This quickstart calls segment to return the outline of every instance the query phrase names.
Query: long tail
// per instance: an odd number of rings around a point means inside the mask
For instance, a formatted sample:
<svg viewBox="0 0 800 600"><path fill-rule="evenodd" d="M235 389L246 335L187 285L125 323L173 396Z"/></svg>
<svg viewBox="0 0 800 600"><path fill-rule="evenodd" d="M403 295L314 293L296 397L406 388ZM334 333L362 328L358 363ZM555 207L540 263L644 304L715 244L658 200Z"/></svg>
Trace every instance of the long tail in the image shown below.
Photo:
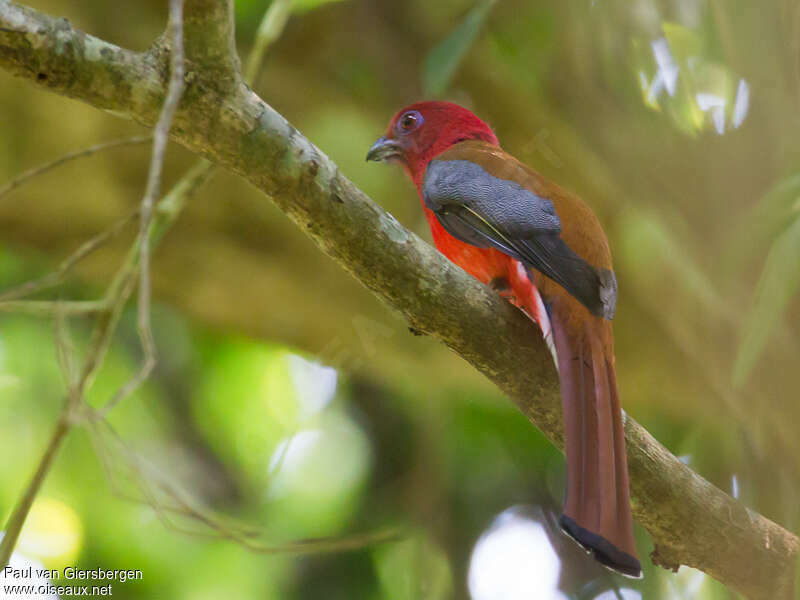
<svg viewBox="0 0 800 600"><path fill-rule="evenodd" d="M600 319L588 321L580 335L569 332L555 313L551 319L553 328L561 388L565 429L567 472L567 493L560 525L565 532L595 556L596 560L611 569L629 577L640 578L642 573L633 538L628 475L622 417L612 357L606 355L598 328L606 326Z"/></svg>

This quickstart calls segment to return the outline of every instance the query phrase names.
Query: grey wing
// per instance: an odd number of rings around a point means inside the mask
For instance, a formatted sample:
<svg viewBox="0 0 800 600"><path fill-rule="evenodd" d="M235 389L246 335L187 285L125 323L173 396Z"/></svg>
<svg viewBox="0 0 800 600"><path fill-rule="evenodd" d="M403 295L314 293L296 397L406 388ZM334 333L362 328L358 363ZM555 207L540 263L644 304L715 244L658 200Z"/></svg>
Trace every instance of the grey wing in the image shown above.
<svg viewBox="0 0 800 600"><path fill-rule="evenodd" d="M437 213L442 209L459 205L470 209L489 223L510 235L523 238L532 235L548 232L557 234L561 232L561 224L551 200L538 196L515 182L494 177L479 165L467 160L452 160L446 161L434 160L428 165L423 182L423 195L427 207Z"/></svg>
<svg viewBox="0 0 800 600"><path fill-rule="evenodd" d="M558 283L596 315L611 319L614 312L616 285L611 272L595 269L576 254L560 237L561 225L551 200L540 197L515 182L494 177L479 165L467 160L434 161L428 165L423 182L423 196L426 206L433 211L444 228L457 239L479 247L493 247L522 262L528 268L536 269ZM609 298L609 286L613 283L613 298Z"/></svg>

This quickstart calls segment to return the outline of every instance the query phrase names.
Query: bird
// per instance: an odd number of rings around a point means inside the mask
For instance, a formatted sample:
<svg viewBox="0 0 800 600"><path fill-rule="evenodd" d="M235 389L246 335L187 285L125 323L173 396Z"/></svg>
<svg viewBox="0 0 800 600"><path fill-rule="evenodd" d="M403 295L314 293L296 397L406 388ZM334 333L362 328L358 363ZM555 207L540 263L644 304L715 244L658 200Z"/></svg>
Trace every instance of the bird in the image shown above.
<svg viewBox="0 0 800 600"><path fill-rule="evenodd" d="M469 110L449 101L422 101L406 107L394 114L386 131L369 149L366 160L399 163L416 186L436 249L482 283L488 285L538 323L557 368L562 399L567 479L565 499L559 522L562 531L578 543L602 565L629 578L643 576L634 541L623 419L616 379L612 323L617 301L617 287L608 240L595 213L576 195L550 181L502 149L492 128Z"/></svg>

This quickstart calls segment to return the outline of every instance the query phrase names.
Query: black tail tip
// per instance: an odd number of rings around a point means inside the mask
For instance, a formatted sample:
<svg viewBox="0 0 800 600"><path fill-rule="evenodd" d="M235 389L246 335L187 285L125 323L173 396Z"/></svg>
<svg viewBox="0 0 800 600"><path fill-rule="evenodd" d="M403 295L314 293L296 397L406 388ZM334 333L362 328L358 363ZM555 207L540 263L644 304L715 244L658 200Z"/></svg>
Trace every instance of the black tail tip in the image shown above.
<svg viewBox="0 0 800 600"><path fill-rule="evenodd" d="M595 560L607 568L624 576L636 579L642 578L641 564L637 558L620 550L605 538L580 526L571 518L566 515L562 514L559 520L560 526L564 532L594 556Z"/></svg>

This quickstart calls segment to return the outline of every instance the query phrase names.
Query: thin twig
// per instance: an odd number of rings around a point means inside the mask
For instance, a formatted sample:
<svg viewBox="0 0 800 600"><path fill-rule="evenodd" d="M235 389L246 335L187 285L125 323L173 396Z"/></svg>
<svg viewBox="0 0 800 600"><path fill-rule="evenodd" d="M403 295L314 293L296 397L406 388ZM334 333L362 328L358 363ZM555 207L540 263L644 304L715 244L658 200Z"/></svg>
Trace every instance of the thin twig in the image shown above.
<svg viewBox="0 0 800 600"><path fill-rule="evenodd" d="M62 310L57 310L55 315L54 324L54 334L56 350L56 357L58 365L65 383L65 387L69 390L75 389L79 372L76 363L77 351L69 333L67 317Z"/></svg>
<svg viewBox="0 0 800 600"><path fill-rule="evenodd" d="M0 301L0 312L13 312L38 316L52 316L60 312L67 316L71 316L90 315L107 310L108 306L105 301L54 301L15 300L11 301Z"/></svg>
<svg viewBox="0 0 800 600"><path fill-rule="evenodd" d="M148 248L142 247L139 258L142 263L152 247L158 243L163 235L175 221L185 205L185 200L211 177L215 169L213 164L205 160L199 160L158 204L155 218L150 219L150 234L147 238ZM247 72L245 79L247 83L252 83L262 65L267 50L281 34L290 14L291 0L275 0L265 13L258 31L254 45L247 58ZM96 415L102 419L115 407L137 389L150 373L155 364L155 351L149 321L149 289L146 293L148 307L146 323L141 319L143 308L142 297L144 286L140 282L139 307L139 322L138 327L144 355L143 363L138 374L115 393L109 402ZM141 278L147 277L149 287L149 275L140 274ZM146 238L140 232L140 242Z"/></svg>
<svg viewBox="0 0 800 600"><path fill-rule="evenodd" d="M346 535L306 539L282 543L270 543L257 539L267 533L262 530L256 530L245 525L221 519L211 511L200 506L153 465L129 446L108 422L93 420L91 424L96 449L102 448L103 431L109 437L136 477L137 484L147 502L155 511L160 521L170 529L186 534L229 539L256 553L273 554L295 553L312 554L351 550L394 540L403 536L403 527L389 526L366 532ZM173 512L203 524L211 530L205 532L180 526L166 515L165 511ZM161 500L156 499L153 491L149 489L148 482L152 482L175 504L168 506ZM111 472L109 460L107 464L107 474Z"/></svg>
<svg viewBox="0 0 800 600"><path fill-rule="evenodd" d="M105 150L126 146L147 143L152 139L152 135L148 135L136 136L114 140L97 144L84 149L65 154L54 160L34 167L18 175L2 186L0 186L0 199L6 194L34 178L70 161L80 158L89 156Z"/></svg>
<svg viewBox="0 0 800 600"><path fill-rule="evenodd" d="M0 545L0 568L7 565L34 500L66 435L72 427L75 410L83 399L86 388L90 385L107 352L114 329L122 309L130 294L135 280L135 262L129 258L128 262L112 283L106 298L113 300L107 313L100 314L81 376L74 386L70 386L68 395L57 424L46 450L28 486L15 507L6 525L6 532ZM140 231L139 248L140 268L139 331L146 357L140 375L142 379L147 376L154 360L154 355L149 320L149 243L150 223L154 204L159 192L160 179L168 131L183 90L182 0L171 0L169 30L173 38L171 59L172 75L161 116L154 134L154 144L147 186L140 212ZM98 245L89 243L89 249L77 254L82 257ZM27 179L42 172L40 167L27 174ZM46 167L50 168L69 159L63 157ZM16 178L14 187L26 178Z"/></svg>
<svg viewBox="0 0 800 600"><path fill-rule="evenodd" d="M139 252L139 285L137 319L137 328L144 356L138 372L122 387L109 406L109 410L115 405L135 391L147 378L156 364L156 351L152 332L150 310L151 300L150 263L150 230L154 205L160 193L161 177L169 131L184 89L183 12L183 0L170 0L170 14L167 37L171 40L170 60L171 76L165 101L158 122L154 131L154 141L146 189L141 205L140 215Z"/></svg>
<svg viewBox="0 0 800 600"><path fill-rule="evenodd" d="M0 294L0 302L21 298L58 285L72 268L89 255L118 235L140 213L138 209L120 220L110 228L96 235L83 244L60 264L56 270L38 279L29 281Z"/></svg>
<svg viewBox="0 0 800 600"><path fill-rule="evenodd" d="M38 280L28 282L0 295L0 310L14 310L37 314L55 315L57 322L57 355L70 391L62 418L34 479L25 497L30 501L27 506L21 501L15 514L20 528L57 449L72 424L81 413L97 433L97 424L102 424L111 432L137 479L139 489L165 526L195 535L205 535L202 531L188 530L179 526L163 513L166 509L205 525L214 537L231 539L258 553L312 553L350 550L397 538L402 533L398 527L390 527L361 534L313 539L280 544L265 543L254 539L265 534L242 524L224 522L208 510L202 508L126 446L104 418L109 411L130 394L147 378L155 362L155 351L150 323L150 252L181 213L187 198L207 180L215 168L208 161L199 161L157 205L167 134L183 88L180 0L172 0L170 7L170 32L173 37L172 74L166 100L153 136L154 142L146 191L139 210L84 244L61 264L56 271ZM140 218L139 235L124 264L111 283L103 300L90 302L13 301L57 284L72 267L122 230L138 214ZM139 372L121 388L101 410L93 411L81 401L103 363L122 310L133 290L137 273L139 278L137 325L144 356ZM279 36L290 14L291 0L275 0L266 13L247 63L247 81L252 82L257 74L267 49ZM69 315L99 313L88 352L79 377L75 376L65 331L65 320ZM72 159L123 144L126 140L118 140L73 153L22 174L4 187L0 196L29 179ZM173 502L168 507L149 490L148 481L152 481ZM270 474L278 470L288 448L288 443ZM102 459L104 466L114 488L109 461ZM16 540L7 535L8 544L12 549ZM151 135L134 142L148 141ZM98 455L104 456L98 444Z"/></svg>
<svg viewBox="0 0 800 600"><path fill-rule="evenodd" d="M215 169L214 164L202 159L195 163L173 187L167 195L163 197L156 207L156 212L151 226L150 241L151 247L155 247L161 240L163 236L179 217L188 199L203 185L209 180Z"/></svg>
<svg viewBox="0 0 800 600"><path fill-rule="evenodd" d="M88 351L81 372L74 395L80 398L84 396L85 391L91 386L97 373L102 365L109 348L115 330L123 309L134 289L136 280L136 271L132 266L136 252L136 246L130 250L125 264L115 276L110 285L104 298L108 310L97 315Z"/></svg>
<svg viewBox="0 0 800 600"><path fill-rule="evenodd" d="M151 248L156 246L181 213L186 201L213 173L213 165L206 161L198 161L158 204L150 225L148 238ZM138 246L141 240L137 240L137 244L130 250L125 263L116 276L109 289L105 302L107 306L116 307L116 312L98 330L99 339L104 339L103 347L107 349L110 338L122 309L130 296L133 283L139 271L139 261L141 257ZM137 389L130 386L135 380L131 380L125 386L121 387L101 409L95 410L92 419L103 419L120 402ZM94 366L95 370L99 368L105 352L98 353L99 360Z"/></svg>

